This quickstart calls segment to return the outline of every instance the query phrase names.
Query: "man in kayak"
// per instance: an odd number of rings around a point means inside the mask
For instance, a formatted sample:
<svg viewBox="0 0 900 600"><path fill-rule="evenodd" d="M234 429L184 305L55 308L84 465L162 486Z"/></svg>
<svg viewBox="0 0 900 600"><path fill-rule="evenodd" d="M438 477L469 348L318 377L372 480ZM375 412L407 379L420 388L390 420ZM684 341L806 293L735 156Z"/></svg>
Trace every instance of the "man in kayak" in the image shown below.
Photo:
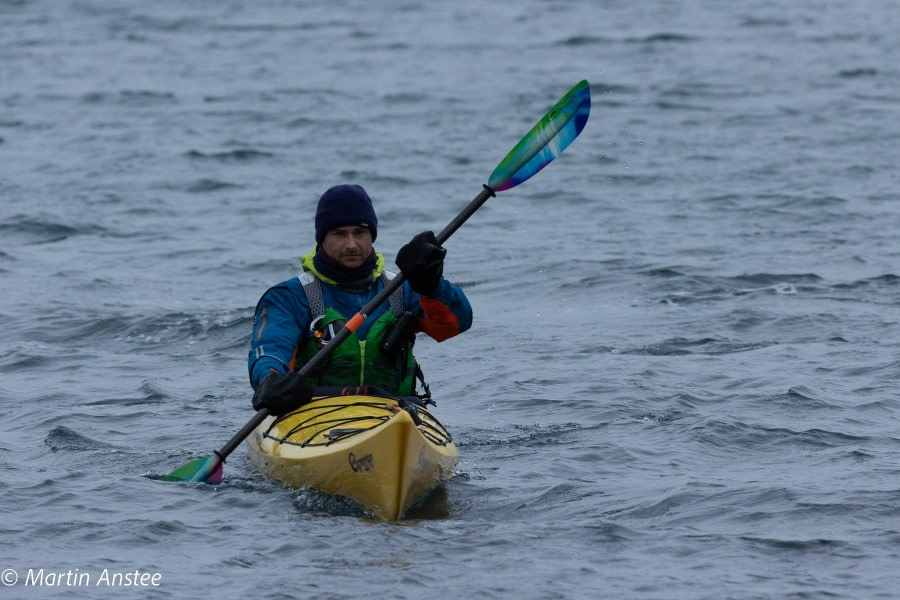
<svg viewBox="0 0 900 600"><path fill-rule="evenodd" d="M377 235L377 218L369 195L359 185L338 185L327 190L319 199L315 219L316 248L302 258L303 273L268 289L257 304L252 332L248 366L255 410L266 408L274 415L284 414L311 400L315 386L378 386L392 394L407 396L416 394L421 371L412 353L415 333L422 332L440 342L469 329L472 321L472 309L462 290L442 277L445 252L431 231L417 235L398 252L396 263L405 277L403 285L305 379L296 372L330 341L336 332L384 287L393 274L384 270L384 257L372 248Z"/></svg>

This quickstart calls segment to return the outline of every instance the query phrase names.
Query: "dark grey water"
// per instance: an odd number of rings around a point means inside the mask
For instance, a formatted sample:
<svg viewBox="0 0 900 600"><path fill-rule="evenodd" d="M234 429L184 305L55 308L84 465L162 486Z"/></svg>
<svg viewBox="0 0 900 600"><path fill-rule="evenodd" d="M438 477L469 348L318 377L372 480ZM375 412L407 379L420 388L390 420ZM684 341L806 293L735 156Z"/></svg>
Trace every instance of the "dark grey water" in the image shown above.
<svg viewBox="0 0 900 600"><path fill-rule="evenodd" d="M900 552L900 240L900 149L900 10L894 2L592 2L573 0L510 2L141 2L0 0L0 562L12 598L62 597L495 598L896 598ZM242 449L232 458L220 488L167 484L151 479L221 445L251 417L245 359L252 308L265 287L293 274L312 241L311 215L318 193L336 182L361 182L375 199L380 218L378 247L388 255L420 229L440 229L476 194L497 162L558 97L583 77L593 84L593 116L582 135L559 160L531 181L492 200L449 241L447 275L464 286L477 312L473 330L452 342L419 344L442 419L460 442L459 475L411 519L399 525L372 523L351 506L267 482L250 470ZM158 587L96 588L104 571L160 574ZM89 585L25 586L29 569L89 575Z"/></svg>

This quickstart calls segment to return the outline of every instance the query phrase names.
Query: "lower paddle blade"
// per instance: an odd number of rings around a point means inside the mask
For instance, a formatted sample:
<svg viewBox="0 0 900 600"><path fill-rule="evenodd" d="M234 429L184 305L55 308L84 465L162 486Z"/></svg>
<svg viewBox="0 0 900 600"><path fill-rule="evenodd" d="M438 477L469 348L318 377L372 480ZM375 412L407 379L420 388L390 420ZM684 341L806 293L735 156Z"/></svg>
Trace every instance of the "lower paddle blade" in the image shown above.
<svg viewBox="0 0 900 600"><path fill-rule="evenodd" d="M216 485L222 482L223 475L222 462L216 455L212 455L196 459L180 467L168 475L162 478L163 481L174 481L203 482Z"/></svg>
<svg viewBox="0 0 900 600"><path fill-rule="evenodd" d="M537 173L563 152L580 133L586 125L590 110L590 89L587 80L582 80L567 93L529 132L507 155L494 170L489 179L488 186L496 192L507 190L522 183Z"/></svg>

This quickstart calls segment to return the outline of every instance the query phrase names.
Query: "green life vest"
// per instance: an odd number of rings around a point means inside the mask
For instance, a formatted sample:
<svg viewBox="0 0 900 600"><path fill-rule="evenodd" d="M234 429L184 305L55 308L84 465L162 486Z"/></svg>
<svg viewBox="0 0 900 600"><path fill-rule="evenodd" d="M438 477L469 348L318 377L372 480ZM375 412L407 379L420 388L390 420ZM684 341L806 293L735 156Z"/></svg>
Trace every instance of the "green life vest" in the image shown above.
<svg viewBox="0 0 900 600"><path fill-rule="evenodd" d="M359 339L355 331L341 343L320 366L307 375L307 381L314 386L379 386L391 393L402 396L416 395L415 384L418 364L411 351L411 343L406 343L393 354L386 353L382 348L382 344L403 311L402 287L390 297L391 308L373 322L364 340ZM300 278L310 306L310 330L307 340L298 354L296 362L298 366L306 364L322 348L312 335L313 331L337 331L345 325L347 318L331 307L325 307L320 280L309 273L303 273ZM383 273L381 278L386 282L391 278Z"/></svg>

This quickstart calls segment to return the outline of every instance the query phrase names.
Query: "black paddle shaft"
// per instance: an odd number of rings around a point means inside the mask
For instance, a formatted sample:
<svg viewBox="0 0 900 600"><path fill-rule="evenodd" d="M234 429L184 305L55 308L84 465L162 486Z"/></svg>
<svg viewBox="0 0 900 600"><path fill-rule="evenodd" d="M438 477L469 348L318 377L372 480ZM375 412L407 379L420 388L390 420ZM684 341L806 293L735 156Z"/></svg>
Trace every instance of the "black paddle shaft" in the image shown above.
<svg viewBox="0 0 900 600"><path fill-rule="evenodd" d="M482 191L435 237L441 245L490 198L496 196L495 192L485 184ZM269 410L264 408L259 411L216 453L223 462L270 414ZM335 334L331 340L300 369L299 375L305 377L323 361L329 356L331 352L347 339L355 330L345 326ZM359 316L364 321L395 291L401 286L404 280L404 274L400 273L385 284L382 290L371 299L358 313L351 321L358 320Z"/></svg>

